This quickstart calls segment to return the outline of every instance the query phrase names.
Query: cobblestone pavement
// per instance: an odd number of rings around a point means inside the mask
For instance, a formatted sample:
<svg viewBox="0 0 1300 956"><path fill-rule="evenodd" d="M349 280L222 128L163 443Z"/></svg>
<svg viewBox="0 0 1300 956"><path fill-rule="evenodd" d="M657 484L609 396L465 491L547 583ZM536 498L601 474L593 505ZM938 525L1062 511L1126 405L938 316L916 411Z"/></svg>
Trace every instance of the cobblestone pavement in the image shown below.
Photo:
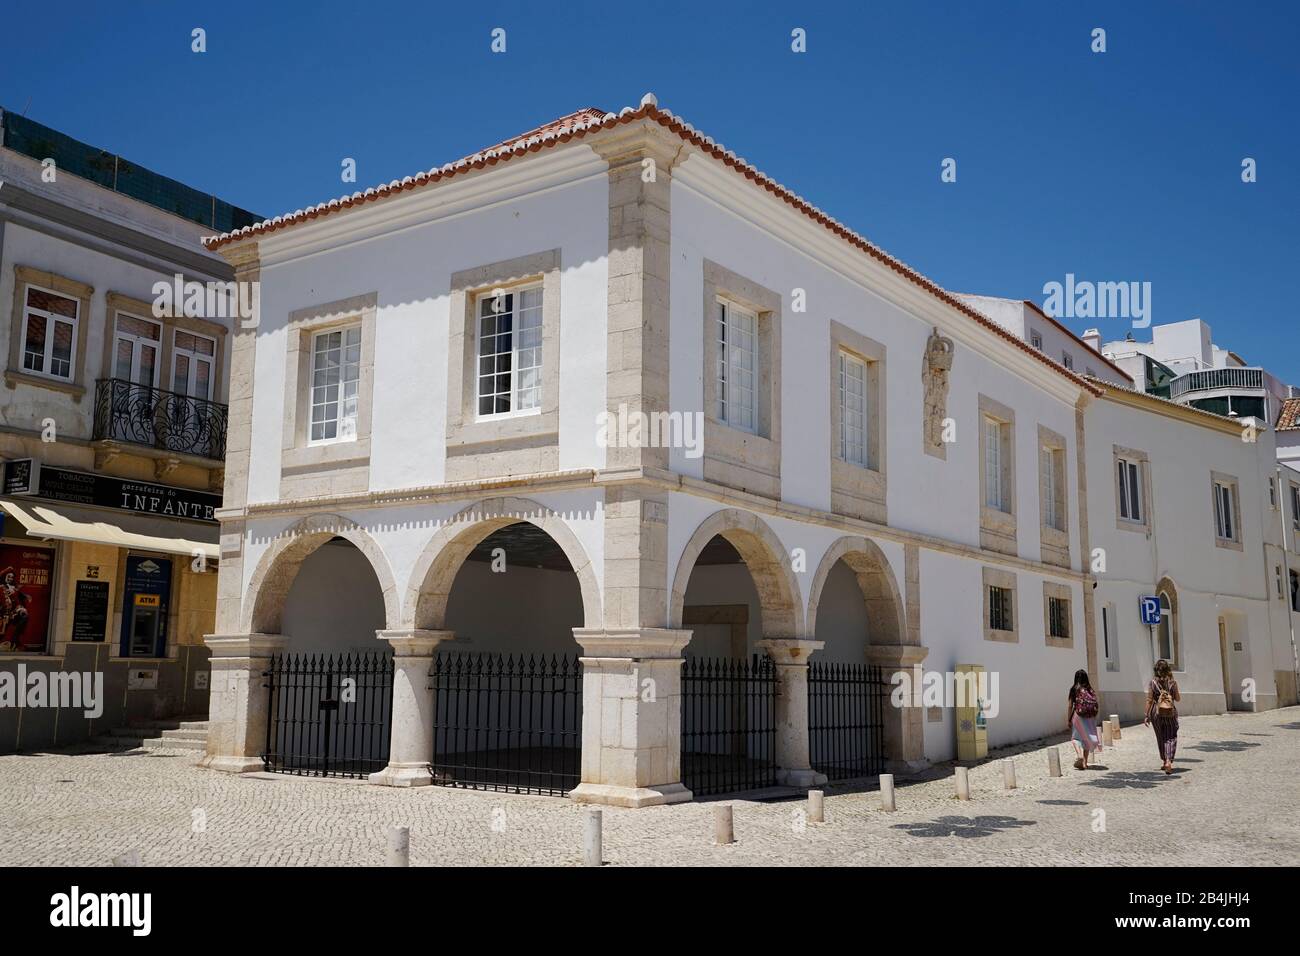
<svg viewBox="0 0 1300 956"><path fill-rule="evenodd" d="M923 780L898 786L898 813L883 813L877 792L828 791L825 824L804 824L803 801L734 801L736 844L712 846L712 804L707 802L639 810L604 809L605 860L611 865L1193 865L1294 865L1300 851L1300 707L1262 713L1183 718L1176 775L1161 774L1151 730L1126 726L1122 741L1101 755L1102 768L1074 771L1072 750L1061 743L1063 778L1048 777L1045 741L1010 749L970 771L973 801L956 801L950 766L937 767ZM442 788L395 790L351 782L281 777L234 777L197 769L192 751L134 751L107 755L71 750L48 754L0 756L0 865L100 865L129 850L138 850L143 865L381 865L388 824L411 827L412 865L569 865L581 861L584 809L564 799L467 792ZM1004 792L999 758L1013 754L1020 788Z"/></svg>

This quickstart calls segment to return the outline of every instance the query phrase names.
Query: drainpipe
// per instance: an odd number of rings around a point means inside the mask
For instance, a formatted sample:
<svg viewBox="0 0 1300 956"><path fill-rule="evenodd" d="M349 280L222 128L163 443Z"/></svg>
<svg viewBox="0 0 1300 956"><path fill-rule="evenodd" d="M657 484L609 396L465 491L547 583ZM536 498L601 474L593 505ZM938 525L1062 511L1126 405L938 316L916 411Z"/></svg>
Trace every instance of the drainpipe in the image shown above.
<svg viewBox="0 0 1300 956"><path fill-rule="evenodd" d="M1296 633L1294 618L1295 614L1291 592L1291 575L1289 563L1289 547L1287 539L1286 506L1287 495L1283 495L1283 472L1281 464L1277 464L1275 468L1280 528L1281 527L1282 557L1284 576L1284 593L1288 614L1288 621L1293 657L1293 673L1295 678L1297 695L1300 696L1300 656L1297 652ZM1289 491L1289 481L1286 486Z"/></svg>

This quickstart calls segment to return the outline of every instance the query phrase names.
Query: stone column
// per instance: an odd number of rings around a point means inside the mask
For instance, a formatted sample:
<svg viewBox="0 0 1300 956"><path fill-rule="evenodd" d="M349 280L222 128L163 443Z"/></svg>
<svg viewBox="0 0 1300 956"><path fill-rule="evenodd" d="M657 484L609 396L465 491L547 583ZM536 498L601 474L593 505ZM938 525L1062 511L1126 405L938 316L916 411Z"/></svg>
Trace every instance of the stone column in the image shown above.
<svg viewBox="0 0 1300 956"><path fill-rule="evenodd" d="M777 780L780 785L803 788L827 783L827 777L812 770L810 762L809 728L808 663L811 654L825 647L823 641L790 639L768 639L757 642L775 662L777 671L776 714L776 746Z"/></svg>
<svg viewBox="0 0 1300 956"><path fill-rule="evenodd" d="M370 784L400 787L426 786L431 783L430 763L432 758L434 692L430 685L430 676L436 645L454 638L454 631L410 629L375 632L378 638L388 642L394 650L394 667L389 762L386 769L369 775Z"/></svg>
<svg viewBox="0 0 1300 956"><path fill-rule="evenodd" d="M574 636L583 648L583 714L581 784L569 794L574 801L632 807L683 802L693 797L681 782L681 679L682 651L690 639L691 631L656 628L574 628Z"/></svg>
<svg viewBox="0 0 1300 956"><path fill-rule="evenodd" d="M200 761L200 766L224 772L239 773L264 769L261 754L265 751L269 706L269 694L263 674L269 669L271 656L283 650L287 639L278 634L243 634L239 635L207 635L204 642L211 650L211 674L208 741L205 755Z"/></svg>
<svg viewBox="0 0 1300 956"><path fill-rule="evenodd" d="M884 751L887 772L907 772L925 768L930 764L925 756L923 708L911 706L909 702L900 708L893 706L892 701L887 701L884 710ZM920 665L928 654L928 648L914 645L870 645L867 649L867 659L870 664L882 666L882 677L888 683L893 674L898 670L910 671L914 665Z"/></svg>

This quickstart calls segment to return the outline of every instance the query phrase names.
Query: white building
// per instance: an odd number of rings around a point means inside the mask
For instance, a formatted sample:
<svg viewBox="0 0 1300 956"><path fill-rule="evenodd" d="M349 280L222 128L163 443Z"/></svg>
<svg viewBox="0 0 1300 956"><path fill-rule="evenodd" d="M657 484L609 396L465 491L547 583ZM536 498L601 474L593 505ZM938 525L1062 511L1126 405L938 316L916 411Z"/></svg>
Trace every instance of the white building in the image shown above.
<svg viewBox="0 0 1300 956"><path fill-rule="evenodd" d="M880 680L917 665L942 674L977 664L1001 680L984 704L992 746L1059 731L1073 671L1099 668L1091 518L1115 529L1112 443L1160 456L1168 414L1083 373L1111 371L1100 357L1072 371L778 185L648 99L616 116L586 109L453 165L210 240L244 281L261 283L259 325L234 334L225 494L208 766L234 772L261 768L372 774L373 783L518 787L637 807L776 781L794 784L953 757L959 721L953 706L890 706ZM1269 690L1250 706L1271 706L1277 696L1264 588L1255 449L1218 443L1214 457L1170 472L1203 518L1213 471L1240 481L1242 557L1224 580L1223 615L1245 616L1250 652L1229 662ZM1199 560L1220 559L1213 536L1138 566L1135 535L1109 544L1126 578L1102 596L1123 609L1118 669L1101 680L1121 694L1141 691L1134 593L1172 576L1182 611L1215 587ZM1207 710L1223 704L1225 686L1203 658L1202 628L1179 622L1188 688ZM1199 421L1178 426L1213 445L1220 433ZM642 412L667 433L635 434Z"/></svg>

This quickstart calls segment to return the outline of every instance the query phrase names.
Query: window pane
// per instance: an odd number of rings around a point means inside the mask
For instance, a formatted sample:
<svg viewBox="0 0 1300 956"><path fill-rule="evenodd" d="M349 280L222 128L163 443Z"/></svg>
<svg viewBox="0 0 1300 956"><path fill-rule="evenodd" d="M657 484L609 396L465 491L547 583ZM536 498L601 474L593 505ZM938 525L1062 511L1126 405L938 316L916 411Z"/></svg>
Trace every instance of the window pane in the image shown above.
<svg viewBox="0 0 1300 956"><path fill-rule="evenodd" d="M133 366L133 346L129 340L118 339L116 346L114 376L119 379L130 380Z"/></svg>
<svg viewBox="0 0 1300 956"><path fill-rule="evenodd" d="M29 287L27 298L28 306L56 315L64 316L70 318L76 318L78 304L76 300Z"/></svg>
<svg viewBox="0 0 1300 956"><path fill-rule="evenodd" d="M27 320L26 345L24 352L24 367L36 371L45 371L45 353L47 320L42 316L28 315Z"/></svg>

